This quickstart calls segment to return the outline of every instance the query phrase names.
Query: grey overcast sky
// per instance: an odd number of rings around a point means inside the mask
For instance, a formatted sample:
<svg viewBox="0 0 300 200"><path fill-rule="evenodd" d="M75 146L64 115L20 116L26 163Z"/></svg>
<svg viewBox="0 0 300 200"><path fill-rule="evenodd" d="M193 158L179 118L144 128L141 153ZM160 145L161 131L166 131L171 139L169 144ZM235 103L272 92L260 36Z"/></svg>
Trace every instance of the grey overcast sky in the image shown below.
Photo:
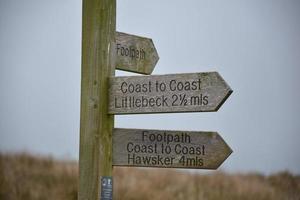
<svg viewBox="0 0 300 200"><path fill-rule="evenodd" d="M116 116L115 127L136 128L186 130L202 130L217 131L232 148L234 152L220 168L230 172L252 172L256 171L267 174L284 170L289 170L300 175L300 78L300 0L226 0L174 0L170 1L152 0L117 0L117 30L120 31L152 38L160 57L153 74L218 71L234 91L218 112L206 113L157 114ZM64 158L78 159L79 145L79 127L81 55L81 0L29 0L25 1L9 0L0 0L0 140L0 150L5 152L12 151L24 151ZM117 75L135 75L130 73L117 72Z"/></svg>

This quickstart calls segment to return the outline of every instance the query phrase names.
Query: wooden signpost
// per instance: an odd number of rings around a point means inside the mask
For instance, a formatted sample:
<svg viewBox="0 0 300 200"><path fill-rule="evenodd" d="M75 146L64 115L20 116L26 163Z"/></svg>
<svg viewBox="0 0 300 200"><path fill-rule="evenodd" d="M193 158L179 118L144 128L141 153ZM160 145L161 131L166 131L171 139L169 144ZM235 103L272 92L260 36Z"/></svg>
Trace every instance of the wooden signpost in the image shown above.
<svg viewBox="0 0 300 200"><path fill-rule="evenodd" d="M82 23L82 51L81 84L81 98L80 121L80 141L79 164L79 181L78 200L99 200L101 195L101 200L108 200L112 199L112 190L108 193L110 184L101 184L101 181L108 183L112 183L112 132L114 125L114 116L107 113L108 103L108 77L114 75L115 69L115 58L113 49L108 47L114 46L115 41L116 23L116 0L83 0Z"/></svg>
<svg viewBox="0 0 300 200"><path fill-rule="evenodd" d="M233 91L217 72L158 75L151 75L159 57L151 39L119 32L116 32L116 0L83 0L82 55L81 100L80 127L79 185L78 200L112 200L113 189L112 166L121 166L210 169L217 169L232 151L217 132L204 132L132 129L114 129L114 114L192 112L209 112L218 110ZM145 76L114 77L115 68L128 71L149 75Z"/></svg>
<svg viewBox="0 0 300 200"><path fill-rule="evenodd" d="M205 73L196 73L180 74L160 75L142 76L120 77L110 77L109 102L109 114L122 114L145 113L159 113L182 112L202 112L217 111L232 92L231 88L226 83L220 75L216 72L209 72Z"/></svg>
<svg viewBox="0 0 300 200"><path fill-rule="evenodd" d="M139 73L148 75L151 74L156 64L159 59L156 49L153 43L152 39L147 38L128 34L120 32L116 32L116 68L122 70Z"/></svg>
<svg viewBox="0 0 300 200"><path fill-rule="evenodd" d="M150 167L173 168L184 168L207 169L217 169L232 152L232 151L217 132L202 132L180 131L153 130L135 129L114 129L113 134L113 166L120 166Z"/></svg>

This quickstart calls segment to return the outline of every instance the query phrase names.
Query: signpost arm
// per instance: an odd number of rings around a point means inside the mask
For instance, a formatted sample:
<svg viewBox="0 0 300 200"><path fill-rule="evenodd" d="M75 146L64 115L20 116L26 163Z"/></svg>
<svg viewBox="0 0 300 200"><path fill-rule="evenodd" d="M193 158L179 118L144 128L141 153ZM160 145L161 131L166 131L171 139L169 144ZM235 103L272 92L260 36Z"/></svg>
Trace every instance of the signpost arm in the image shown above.
<svg viewBox="0 0 300 200"><path fill-rule="evenodd" d="M114 75L115 58L114 53L115 49L116 15L116 0L83 0L82 37L82 57L81 92L80 134L79 180L79 187L78 200L93 200L100 199L101 184L100 183L101 177L108 176L112 176L112 133L114 122L114 116L108 114L108 77Z"/></svg>

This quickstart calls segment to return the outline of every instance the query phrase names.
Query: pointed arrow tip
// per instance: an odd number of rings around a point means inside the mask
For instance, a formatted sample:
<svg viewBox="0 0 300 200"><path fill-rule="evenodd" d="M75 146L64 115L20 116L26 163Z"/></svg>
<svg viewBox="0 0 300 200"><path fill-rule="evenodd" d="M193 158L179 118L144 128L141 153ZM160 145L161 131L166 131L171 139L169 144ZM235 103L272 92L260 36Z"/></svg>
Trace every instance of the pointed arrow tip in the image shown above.
<svg viewBox="0 0 300 200"><path fill-rule="evenodd" d="M223 149L222 159L219 160L222 162L218 163L218 164L215 169L218 169L233 152L233 150L231 148L219 134L220 133L217 133L218 137L222 142L224 146Z"/></svg>
<svg viewBox="0 0 300 200"><path fill-rule="evenodd" d="M228 98L233 92L233 91L228 85L228 89L225 95L224 96L224 97L217 106L215 110L216 111L218 111L222 105L223 105Z"/></svg>

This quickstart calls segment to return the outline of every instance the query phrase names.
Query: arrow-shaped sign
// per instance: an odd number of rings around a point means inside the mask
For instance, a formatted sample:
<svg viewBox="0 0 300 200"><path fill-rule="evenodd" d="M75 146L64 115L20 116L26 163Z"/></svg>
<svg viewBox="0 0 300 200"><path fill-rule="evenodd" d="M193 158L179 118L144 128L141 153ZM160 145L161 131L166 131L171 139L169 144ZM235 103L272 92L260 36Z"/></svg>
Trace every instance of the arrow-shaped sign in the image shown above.
<svg viewBox="0 0 300 200"><path fill-rule="evenodd" d="M148 75L151 74L156 64L159 59L159 57L153 43L152 39L142 37L119 32L116 32L116 68L122 70L139 73Z"/></svg>
<svg viewBox="0 0 300 200"><path fill-rule="evenodd" d="M209 169L217 169L232 152L231 148L228 146L217 132L202 132L180 131L152 130L136 129L114 129L113 134L113 165L118 166L154 167L171 168L186 168Z"/></svg>
<svg viewBox="0 0 300 200"><path fill-rule="evenodd" d="M109 114L123 114L146 113L157 113L180 112L200 112L217 111L233 91L231 89L217 72L207 72L205 73L197 73L179 74L163 75L141 76L117 77L110 77L109 104Z"/></svg>

